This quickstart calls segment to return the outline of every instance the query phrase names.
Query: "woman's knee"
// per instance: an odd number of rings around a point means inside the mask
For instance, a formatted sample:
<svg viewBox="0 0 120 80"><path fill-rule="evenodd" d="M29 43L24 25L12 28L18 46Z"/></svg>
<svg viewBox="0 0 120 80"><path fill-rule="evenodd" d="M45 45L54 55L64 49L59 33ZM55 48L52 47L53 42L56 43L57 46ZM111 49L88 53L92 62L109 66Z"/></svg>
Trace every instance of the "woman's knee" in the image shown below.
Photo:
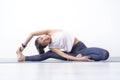
<svg viewBox="0 0 120 80"><path fill-rule="evenodd" d="M92 59L96 61L107 60L109 57L109 52L106 50L102 50L104 51L101 51L96 54L92 54L90 55Z"/></svg>
<svg viewBox="0 0 120 80"><path fill-rule="evenodd" d="M103 60L107 60L109 57L109 52L106 50L104 50L102 54L102 58Z"/></svg>

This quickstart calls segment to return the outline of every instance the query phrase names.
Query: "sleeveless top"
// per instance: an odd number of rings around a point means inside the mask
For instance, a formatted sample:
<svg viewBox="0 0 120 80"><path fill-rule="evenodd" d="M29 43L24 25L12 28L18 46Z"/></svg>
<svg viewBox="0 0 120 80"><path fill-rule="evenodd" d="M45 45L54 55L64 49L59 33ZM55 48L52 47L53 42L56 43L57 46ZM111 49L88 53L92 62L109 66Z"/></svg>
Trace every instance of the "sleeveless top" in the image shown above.
<svg viewBox="0 0 120 80"><path fill-rule="evenodd" d="M75 37L69 33L68 32L60 31L61 32L57 32L52 35L51 36L51 43L47 46L50 48L58 48L63 50L67 52L70 52L72 49L74 42Z"/></svg>

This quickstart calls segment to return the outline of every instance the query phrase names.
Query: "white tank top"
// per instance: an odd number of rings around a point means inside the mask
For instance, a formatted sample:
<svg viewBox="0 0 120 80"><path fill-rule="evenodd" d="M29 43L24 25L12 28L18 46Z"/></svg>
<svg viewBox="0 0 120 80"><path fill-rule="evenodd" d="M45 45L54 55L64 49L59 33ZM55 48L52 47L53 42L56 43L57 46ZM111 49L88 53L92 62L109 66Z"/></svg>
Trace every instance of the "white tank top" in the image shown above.
<svg viewBox="0 0 120 80"><path fill-rule="evenodd" d="M51 40L52 38L50 45L49 43L49 48L58 48L63 50L67 52L70 52L72 49L74 42L75 37L69 33L68 32L60 31L61 32L57 32L52 35L51 36Z"/></svg>

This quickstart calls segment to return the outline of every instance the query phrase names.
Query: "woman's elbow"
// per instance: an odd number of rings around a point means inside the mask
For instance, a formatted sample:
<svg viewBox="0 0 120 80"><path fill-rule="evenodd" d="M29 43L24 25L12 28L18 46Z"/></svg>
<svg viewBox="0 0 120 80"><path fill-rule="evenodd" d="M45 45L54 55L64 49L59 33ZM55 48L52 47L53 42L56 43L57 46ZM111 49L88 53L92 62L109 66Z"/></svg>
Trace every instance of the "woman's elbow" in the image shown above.
<svg viewBox="0 0 120 80"><path fill-rule="evenodd" d="M31 36L35 36L37 34L35 32L31 32L30 35Z"/></svg>

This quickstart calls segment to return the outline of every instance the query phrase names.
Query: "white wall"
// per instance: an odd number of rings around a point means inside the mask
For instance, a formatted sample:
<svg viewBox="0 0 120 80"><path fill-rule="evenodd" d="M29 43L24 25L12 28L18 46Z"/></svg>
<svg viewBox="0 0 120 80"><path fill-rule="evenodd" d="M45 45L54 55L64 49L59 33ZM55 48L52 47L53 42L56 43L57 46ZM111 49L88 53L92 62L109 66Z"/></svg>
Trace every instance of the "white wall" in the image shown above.
<svg viewBox="0 0 120 80"><path fill-rule="evenodd" d="M16 57L16 50L21 43L25 40L28 34L32 31L50 28L57 28L71 31L73 33L88 46L91 47L101 47L109 50L111 56L120 56L120 36L119 38L120 31L119 33L120 27L120 0L0 0L0 50L0 57L4 58L7 57ZM27 55L36 54L36 50L34 44L34 37L30 43L29 43L27 48L25 49L24 54Z"/></svg>

